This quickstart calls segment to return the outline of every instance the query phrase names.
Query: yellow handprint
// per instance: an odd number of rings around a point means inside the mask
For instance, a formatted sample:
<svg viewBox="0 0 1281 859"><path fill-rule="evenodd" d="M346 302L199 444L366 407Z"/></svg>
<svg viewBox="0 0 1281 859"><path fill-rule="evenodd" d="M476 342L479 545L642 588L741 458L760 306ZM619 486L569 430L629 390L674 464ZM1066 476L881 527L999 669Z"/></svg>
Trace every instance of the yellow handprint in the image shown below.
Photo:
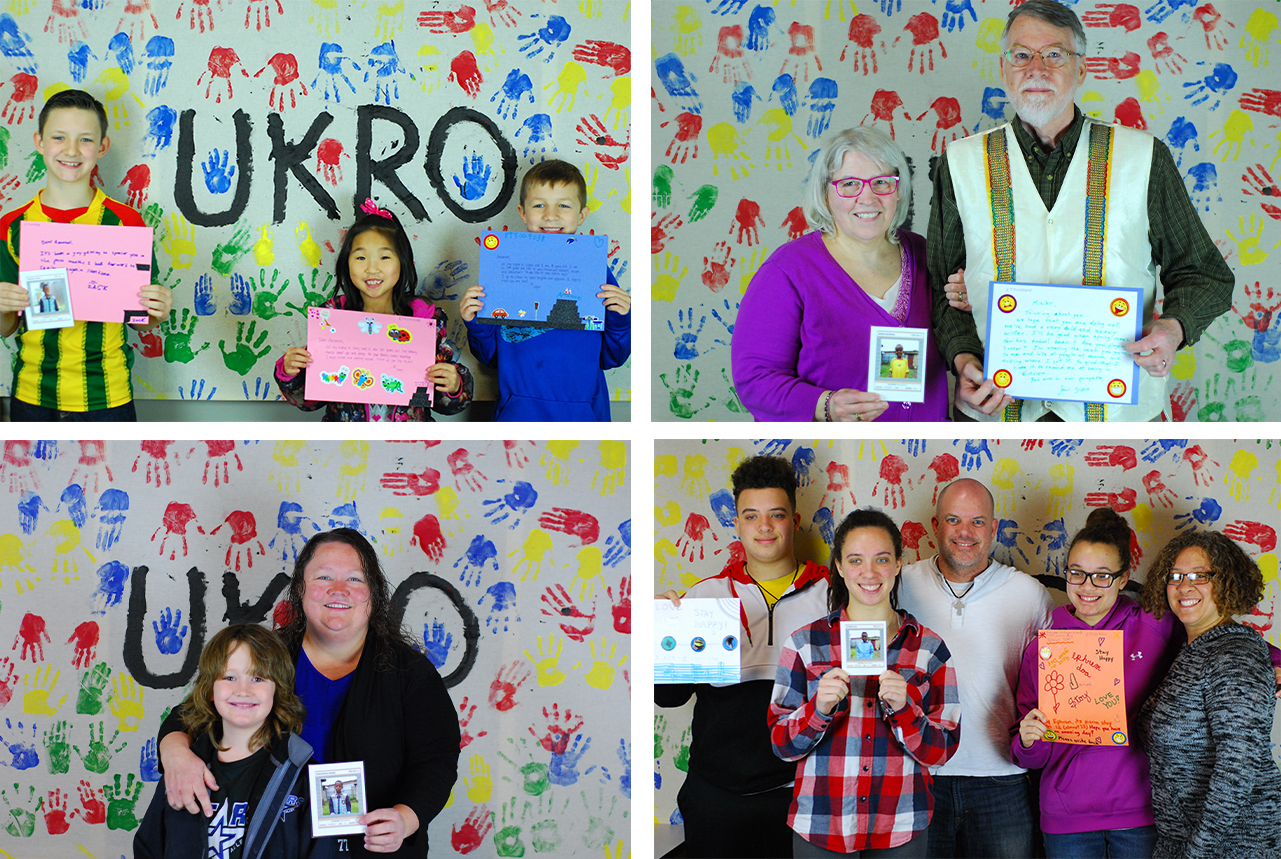
<svg viewBox="0 0 1281 859"><path fill-rule="evenodd" d="M332 26L333 33L339 33L341 16L337 12L337 0L312 0L313 6L309 21L316 26L318 34L328 35Z"/></svg>
<svg viewBox="0 0 1281 859"><path fill-rule="evenodd" d="M569 480L569 454L580 445L578 441L559 440L547 441L546 452L540 460L540 464L548 466L547 477L554 485L566 485Z"/></svg>
<svg viewBox="0 0 1281 859"><path fill-rule="evenodd" d="M1236 501L1248 501L1250 494L1248 481L1253 470L1258 467L1259 461L1256 455L1245 450L1238 450L1231 459L1228 467L1228 471L1224 473L1223 482L1228 488L1229 493Z"/></svg>
<svg viewBox="0 0 1281 859"><path fill-rule="evenodd" d="M474 753L470 760L470 779L464 777L464 783L467 788L467 796L473 803L480 804L488 801L492 793L493 786L490 767L479 753Z"/></svg>
<svg viewBox="0 0 1281 859"><path fill-rule="evenodd" d="M477 59L485 58L485 70L492 70L497 67L498 59L498 53L506 53L500 42L496 45L493 30L488 24L479 21L469 32L474 44L473 52Z"/></svg>
<svg viewBox="0 0 1281 859"><path fill-rule="evenodd" d="M143 688L128 674L116 673L113 678L113 690L109 700L110 711L117 717L119 730L126 732L137 731L145 716L142 700L144 695Z"/></svg>
<svg viewBox="0 0 1281 859"><path fill-rule="evenodd" d="M171 212L168 219L168 227L165 238L162 242L162 247L170 257L172 269L186 269L190 268L197 254L197 248L194 241L195 235L194 227L179 214L175 212Z"/></svg>
<svg viewBox="0 0 1281 859"><path fill-rule="evenodd" d="M604 121L610 121L613 114L613 128L626 127L631 102L630 75L616 78L611 82L610 87L612 98L604 116Z"/></svg>
<svg viewBox="0 0 1281 859"><path fill-rule="evenodd" d="M619 207L624 211L630 214L631 204L631 194L630 169L624 168L624 181L623 186L626 191L626 196L622 197L619 202ZM611 199L619 194L619 190L615 188L607 192L606 199Z"/></svg>
<svg viewBox="0 0 1281 859"><path fill-rule="evenodd" d="M659 527L667 527L680 523L682 516L682 511L679 503L673 500L669 500L661 507L655 506L655 514L656 522Z"/></svg>
<svg viewBox="0 0 1281 859"><path fill-rule="evenodd" d="M1017 462L1013 459L1002 457L995 462L990 482L995 491L995 508L997 512L1002 512L1007 506L1010 513L1015 513L1015 502L1014 479L1020 472L1020 468Z"/></svg>
<svg viewBox="0 0 1281 859"><path fill-rule="evenodd" d="M774 159L777 170L782 171L785 166L790 167L792 162L791 152L786 140L789 135L797 141L803 151L808 149L804 141L792 132L792 120L785 110L777 108L763 112L760 123L769 126L765 156L766 165Z"/></svg>
<svg viewBox="0 0 1281 859"><path fill-rule="evenodd" d="M1151 69L1144 69L1138 73L1134 79L1139 93L1139 101L1144 102L1150 102L1158 104L1158 113L1163 113L1165 109L1159 105L1162 100L1168 100L1170 96L1160 90L1158 77Z"/></svg>
<svg viewBox="0 0 1281 859"><path fill-rule="evenodd" d="M1246 49L1245 56L1255 67L1269 65L1270 47L1273 32L1278 28L1278 17L1264 8L1256 8L1248 20L1239 45Z"/></svg>
<svg viewBox="0 0 1281 859"><path fill-rule="evenodd" d="M683 5L676 7L673 13L673 26L668 29L675 31L673 39L673 45L675 52L687 57L692 56L702 44L701 28L702 22L696 10L690 6Z"/></svg>
<svg viewBox="0 0 1281 859"><path fill-rule="evenodd" d="M660 568L660 583L670 583L667 573L669 559L677 557L677 550L675 544L667 538L663 538L655 542L655 559ZM687 586L699 580L701 577L695 577Z"/></svg>
<svg viewBox="0 0 1281 859"><path fill-rule="evenodd" d="M260 229L260 237L253 246L254 257L257 264L262 267L270 266L275 261L274 248L274 241L269 224L263 224Z"/></svg>
<svg viewBox="0 0 1281 859"><path fill-rule="evenodd" d="M595 641L591 642L590 648L593 662L591 667L583 677L589 685L604 690L609 689L615 677L616 668L620 668L629 657L625 654L615 662L617 654L617 645L609 643L603 636L599 643L599 652ZM582 668L582 662L575 664L574 669Z"/></svg>
<svg viewBox="0 0 1281 859"><path fill-rule="evenodd" d="M597 478L601 476L601 496L611 495L620 487L624 485L627 459L627 446L625 442L617 441L602 441L599 445L601 457L600 463L601 469L593 476L591 488L595 489Z"/></svg>
<svg viewBox="0 0 1281 859"><path fill-rule="evenodd" d="M1091 105L1090 109L1082 111L1094 119L1101 119L1103 114L1102 108L1105 102L1104 96L1101 92L1092 90L1087 90L1083 92L1081 99L1082 106Z"/></svg>
<svg viewBox="0 0 1281 859"><path fill-rule="evenodd" d="M999 67L998 59L1002 50L1001 40L1005 25L1004 19L996 18L984 18L979 27L976 38L977 51L972 62L972 67L979 69L981 76L994 81L997 80Z"/></svg>
<svg viewBox="0 0 1281 859"><path fill-rule="evenodd" d="M513 569L513 574L521 572L521 567L525 568L521 576L522 581L531 576L536 581L541 570L544 555L554 548L550 537L545 531L535 528L530 531L520 549L508 553L509 558L520 552L524 553Z"/></svg>
<svg viewBox="0 0 1281 859"><path fill-rule="evenodd" d="M743 150L747 141L731 123L722 121L707 130L708 141L713 151L713 174L719 175L719 159L724 158L731 162L730 171L732 180L746 178L754 168L754 164L750 158ZM744 166L735 162L746 161Z"/></svg>
<svg viewBox="0 0 1281 859"><path fill-rule="evenodd" d="M295 231L295 236L298 241L299 249L301 257L306 264L313 268L319 268L321 260L321 247L313 238L308 222L302 221Z"/></svg>
<svg viewBox="0 0 1281 859"><path fill-rule="evenodd" d="M851 19L857 16L858 12L855 0L827 0L824 15L824 20L828 20L831 18L832 6L835 2L842 23L846 20L845 15L845 6L848 1Z"/></svg>
<svg viewBox="0 0 1281 859"><path fill-rule="evenodd" d="M383 42L392 41L403 27L404 9L404 0L395 0L395 2L381 3L377 6L376 15L375 37Z"/></svg>
<svg viewBox="0 0 1281 859"><path fill-rule="evenodd" d="M745 294L755 274L768 257L769 253L768 248L762 246L753 250L740 260L740 294Z"/></svg>
<svg viewBox="0 0 1281 859"><path fill-rule="evenodd" d="M599 178L599 166L587 161L584 165L583 170L584 178L587 194L587 206L589 213L597 211L604 202L596 196L595 191Z"/></svg>
<svg viewBox="0 0 1281 859"><path fill-rule="evenodd" d="M119 129L129 124L129 116L127 107L122 101L123 97L127 94L133 98L139 107L143 107L143 102L129 91L129 79L121 68L112 66L105 69L96 77L96 82L106 84L107 89L104 94L106 103L115 128Z"/></svg>
<svg viewBox="0 0 1281 859"><path fill-rule="evenodd" d="M541 687L556 686L563 682L568 675L559 669L558 662L564 646L564 641L553 634L548 634L545 646L542 636L537 636L538 659L531 655L528 650L524 651L526 657L535 665L537 682Z"/></svg>
<svg viewBox="0 0 1281 859"><path fill-rule="evenodd" d="M404 514L400 509L389 506L385 506L379 514L380 527L384 537L381 549L383 553L389 557L393 556L404 548Z"/></svg>
<svg viewBox="0 0 1281 859"><path fill-rule="evenodd" d="M1059 463L1049 468L1049 475L1052 482L1048 490L1049 500L1047 512L1052 519L1062 518L1072 507L1072 495L1074 483L1074 467L1065 463Z"/></svg>
<svg viewBox="0 0 1281 859"><path fill-rule="evenodd" d="M78 566L74 556L69 556L77 547L83 552L90 562L96 562L95 557L81 543L81 530L72 519L54 521L48 530L47 535L56 535L59 539L55 546L55 554L63 556L61 563L64 572L73 571L78 572ZM59 562L55 557L51 570L56 573Z"/></svg>
<svg viewBox="0 0 1281 859"><path fill-rule="evenodd" d="M13 570L24 570L30 572L35 572L35 568L28 560L30 554L19 536L10 533L0 535L0 566Z"/></svg>
<svg viewBox="0 0 1281 859"><path fill-rule="evenodd" d="M339 468L339 478L337 492L337 497L344 501L354 500L359 493L365 491L365 475L367 470L370 446L368 441L360 440L348 440L340 443L339 450L343 460Z"/></svg>
<svg viewBox="0 0 1281 859"><path fill-rule="evenodd" d="M688 272L688 266L681 267L679 257L668 250L664 254L663 265L659 268L657 257L653 257L657 275L651 288L654 301L673 302L681 282Z"/></svg>
<svg viewBox="0 0 1281 859"><path fill-rule="evenodd" d="M1175 362L1171 370L1171 374L1176 380L1186 381L1192 378L1196 371L1196 358L1192 347L1188 346L1178 351L1175 356Z"/></svg>
<svg viewBox="0 0 1281 859"><path fill-rule="evenodd" d="M275 443L272 452L273 461L277 464L272 466L269 479L276 483L278 490L286 494L300 491L300 463L297 455L307 443L299 440L283 440Z"/></svg>
<svg viewBox="0 0 1281 859"><path fill-rule="evenodd" d="M726 449L724 461L724 468L731 473L746 457L746 453L743 448L735 446L731 446Z"/></svg>
<svg viewBox="0 0 1281 859"><path fill-rule="evenodd" d="M1138 503L1132 511L1132 516L1136 533L1152 536L1162 530L1159 522L1154 517L1151 507L1146 503Z"/></svg>
<svg viewBox="0 0 1281 859"><path fill-rule="evenodd" d="M1263 218L1258 218L1256 223L1256 215L1251 213L1248 230L1243 215L1238 218L1240 232L1242 237L1238 239L1229 229L1224 231L1237 246L1238 256L1242 265L1254 265L1262 263L1268 256L1268 252L1261 250L1258 245L1261 238L1265 222Z"/></svg>
<svg viewBox="0 0 1281 859"><path fill-rule="evenodd" d="M442 525L447 521L452 524L448 533L453 536L460 532L453 529L455 522L461 529L463 517L470 518L470 514L460 506L460 499L454 487L442 485L435 495L438 508L438 518Z"/></svg>
<svg viewBox="0 0 1281 859"><path fill-rule="evenodd" d="M705 470L708 461L706 457L701 454L693 454L685 456L684 473L680 486L687 496L701 500L712 490L706 477Z"/></svg>
<svg viewBox="0 0 1281 859"><path fill-rule="evenodd" d="M442 86L441 65L440 59L441 55L439 48L428 44L423 44L417 52L421 71L418 77L422 91L431 92Z"/></svg>
<svg viewBox="0 0 1281 859"><path fill-rule="evenodd" d="M580 85L584 85L587 77L585 70L581 64L571 60L566 62L556 80L544 86L544 90L556 87L549 99L549 103L557 113L574 109L578 89ZM587 94L585 86L583 94ZM559 107L557 103L559 98Z"/></svg>
<svg viewBox="0 0 1281 859"><path fill-rule="evenodd" d="M1276 475L1276 481L1270 493L1269 502L1277 505L1278 509L1281 509L1281 459L1278 459L1274 467Z"/></svg>
<svg viewBox="0 0 1281 859"><path fill-rule="evenodd" d="M878 462L878 455L876 447L879 442L881 448L880 452L880 456L888 455L888 448L883 440L877 441L860 441L858 445L857 454L857 459L861 461L864 456L864 445L867 444L867 452L873 462Z"/></svg>
<svg viewBox="0 0 1281 859"><path fill-rule="evenodd" d="M603 589L605 584L602 572L602 555L600 549L595 546L585 546L577 553L578 569L571 586L577 584L580 597L585 599L594 596L595 583L598 578Z"/></svg>
<svg viewBox="0 0 1281 859"><path fill-rule="evenodd" d="M678 468L678 461L676 456L672 454L659 454L654 457L655 477L673 477L677 474Z"/></svg>
<svg viewBox="0 0 1281 859"><path fill-rule="evenodd" d="M38 666L33 675L24 675L23 680L24 690L22 708L24 713L46 716L54 716L69 696L63 695L56 706L50 706L49 701L50 696L60 677L60 671L54 672L51 679L50 674L53 669L53 665L47 665L42 679Z"/></svg>
<svg viewBox="0 0 1281 859"><path fill-rule="evenodd" d="M1222 135L1222 139L1214 144L1212 151L1218 153L1220 146L1227 144L1222 159L1223 161L1239 159L1244 137L1253 130L1253 122L1248 113L1238 109L1233 109L1222 127L1210 133L1209 139ZM1251 146L1255 145L1251 136Z"/></svg>

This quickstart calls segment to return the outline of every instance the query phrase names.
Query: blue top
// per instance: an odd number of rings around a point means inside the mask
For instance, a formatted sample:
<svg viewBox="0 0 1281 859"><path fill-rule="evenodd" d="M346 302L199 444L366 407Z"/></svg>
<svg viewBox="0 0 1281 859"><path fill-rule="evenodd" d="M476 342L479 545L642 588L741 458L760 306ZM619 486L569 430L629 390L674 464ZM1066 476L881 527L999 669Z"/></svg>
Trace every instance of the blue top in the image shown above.
<svg viewBox="0 0 1281 859"><path fill-rule="evenodd" d="M606 310L604 332L561 329L546 329L467 322L468 340L472 352L481 363L498 368L499 397L495 421L610 421L609 393L603 370L621 366L630 357L630 316ZM618 286L613 273L606 269L606 285Z"/></svg>
<svg viewBox="0 0 1281 859"><path fill-rule="evenodd" d="M354 671L337 680L329 680L314 667L303 649L300 653L296 674L296 691L306 708L306 716L301 736L311 746L317 763L326 763L328 737L354 675Z"/></svg>

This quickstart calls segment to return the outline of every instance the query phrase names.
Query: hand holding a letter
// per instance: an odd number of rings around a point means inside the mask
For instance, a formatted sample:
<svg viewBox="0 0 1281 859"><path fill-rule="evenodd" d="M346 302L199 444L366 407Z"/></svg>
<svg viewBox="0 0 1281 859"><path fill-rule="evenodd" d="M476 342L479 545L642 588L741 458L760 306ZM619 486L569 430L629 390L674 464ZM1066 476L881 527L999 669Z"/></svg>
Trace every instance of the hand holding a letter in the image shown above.
<svg viewBox="0 0 1281 859"><path fill-rule="evenodd" d="M16 283L0 283L0 336L9 336L18 326L17 314L27 309L30 305L30 297L26 289Z"/></svg>
<svg viewBox="0 0 1281 859"><path fill-rule="evenodd" d="M838 704L849 695L849 676L841 667L834 667L823 675L818 684L815 699L815 707L825 717L830 716Z"/></svg>
<svg viewBox="0 0 1281 859"><path fill-rule="evenodd" d="M147 311L150 318L149 322L144 325L133 324L133 327L138 330L146 330L168 318L172 308L173 302L172 290L168 287L161 284L153 283L141 288L138 294L142 305Z"/></svg>
<svg viewBox="0 0 1281 859"><path fill-rule="evenodd" d="M484 305L483 298L485 294L483 286L478 284L469 288L464 294L459 311L461 318L466 322L474 321L476 317L483 309Z"/></svg>
<svg viewBox="0 0 1281 859"><path fill-rule="evenodd" d="M427 377L437 389L451 396L457 395L461 387L461 378L456 365L449 362L440 362L433 365L427 369Z"/></svg>
<svg viewBox="0 0 1281 859"><path fill-rule="evenodd" d="M894 713L906 707L908 699L907 682L905 678L896 671L888 669L879 676L879 697Z"/></svg>
<svg viewBox="0 0 1281 859"><path fill-rule="evenodd" d="M398 805L391 808L376 809L360 817L359 822L366 827L364 842L365 849L371 852L390 853L399 850L405 838L413 834L418 828L417 816L408 806Z"/></svg>
<svg viewBox="0 0 1281 859"><path fill-rule="evenodd" d="M291 378L296 376L313 360L309 351L303 347L292 346L288 348L284 356L282 368L285 374Z"/></svg>
<svg viewBox="0 0 1281 859"><path fill-rule="evenodd" d="M597 293L596 297L604 300L604 304L607 310L611 310L621 315L626 315L630 312L631 300L630 295L620 287L606 284L601 287L601 291Z"/></svg>
<svg viewBox="0 0 1281 859"><path fill-rule="evenodd" d="M994 414L1013 402L1012 398L998 389L991 379L984 379L983 362L972 353L962 353L956 356L955 363L957 378L956 396L963 402L988 415Z"/></svg>
<svg viewBox="0 0 1281 859"><path fill-rule="evenodd" d="M850 388L845 388L820 395L816 404L814 417L816 421L824 421L829 419L833 422L855 422L876 420L890 405L877 394Z"/></svg>
<svg viewBox="0 0 1281 859"><path fill-rule="evenodd" d="M1020 723L1019 727L1020 741L1024 749L1031 748L1034 742L1043 740L1048 729L1045 713L1033 707L1027 714Z"/></svg>
<svg viewBox="0 0 1281 859"><path fill-rule="evenodd" d="M1136 363L1154 377L1163 377L1169 375L1173 367L1176 353L1184 339L1182 324L1172 317L1160 317L1144 328L1143 339L1123 345Z"/></svg>

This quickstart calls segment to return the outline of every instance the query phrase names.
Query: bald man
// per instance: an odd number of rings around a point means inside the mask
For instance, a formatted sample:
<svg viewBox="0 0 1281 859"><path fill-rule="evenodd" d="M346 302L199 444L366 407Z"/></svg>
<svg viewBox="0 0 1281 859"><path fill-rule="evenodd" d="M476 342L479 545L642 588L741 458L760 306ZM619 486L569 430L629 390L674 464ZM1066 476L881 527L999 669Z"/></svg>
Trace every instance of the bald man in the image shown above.
<svg viewBox="0 0 1281 859"><path fill-rule="evenodd" d="M1048 628L1054 601L1045 587L1032 577L990 557L997 526L991 492L979 481L962 477L941 490L932 522L939 555L902 568L900 600L903 607L946 641L957 676L962 714L961 742L955 755L942 767L933 767L935 812L928 830L930 857L1024 857L1032 855L1034 818L1030 803L1026 771L1010 762L1009 729L1017 720L1014 693L1024 649L1040 628Z"/></svg>

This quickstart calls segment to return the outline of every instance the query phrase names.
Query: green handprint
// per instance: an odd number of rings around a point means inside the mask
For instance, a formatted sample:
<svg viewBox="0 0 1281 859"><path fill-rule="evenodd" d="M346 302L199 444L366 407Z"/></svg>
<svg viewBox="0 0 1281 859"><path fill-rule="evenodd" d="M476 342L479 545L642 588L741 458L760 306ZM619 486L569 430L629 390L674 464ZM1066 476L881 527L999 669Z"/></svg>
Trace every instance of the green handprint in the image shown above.
<svg viewBox="0 0 1281 859"><path fill-rule="evenodd" d="M43 736L43 743L47 752L47 763L50 774L66 774L69 770L69 763L70 747L67 737L67 724L66 720L60 720L50 728L46 730Z"/></svg>
<svg viewBox="0 0 1281 859"><path fill-rule="evenodd" d="M72 747L81 759L86 769L99 774L105 773L109 767L112 756L126 745L123 742L113 750L109 744L115 741L121 732L117 729L109 742L105 740L105 723L99 721L95 739L94 723L89 723L89 736L88 753L82 752L76 745Z"/></svg>
<svg viewBox="0 0 1281 859"><path fill-rule="evenodd" d="M253 285L253 313L256 317L267 320L286 314L276 308L276 302L280 297L289 282L287 278L278 288L277 283L280 271L274 269L269 286L265 272L265 268L261 268L258 281Z"/></svg>
<svg viewBox="0 0 1281 859"><path fill-rule="evenodd" d="M35 811L39 811L43 801L43 797L36 804L34 811L23 807L14 808L9 799L7 791L0 790L0 797L5 803L8 819L5 824L5 829L12 837L31 837L35 827ZM26 805L30 806L35 796L35 786L30 786ZM14 783L15 801L21 803L20 787L18 783Z"/></svg>
<svg viewBox="0 0 1281 859"><path fill-rule="evenodd" d="M680 745L676 753L674 760L674 764L676 768L684 772L688 772L689 768L690 752L690 744L692 740L692 726L687 726L680 739Z"/></svg>
<svg viewBox="0 0 1281 859"><path fill-rule="evenodd" d="M256 320L249 322L247 331L243 321L237 322L237 337L234 351L230 352L226 351L226 340L219 340L219 347L224 357L224 362L227 368L245 376L258 361L270 352L270 346L264 346L270 332L264 329L255 342Z"/></svg>
<svg viewBox="0 0 1281 859"><path fill-rule="evenodd" d="M100 713L103 705L102 696L109 681L111 670L105 661L94 665L92 669L84 673L81 678L76 707L77 714L94 715Z"/></svg>
<svg viewBox="0 0 1281 859"><path fill-rule="evenodd" d="M304 273L298 274L298 284L303 291L304 303L300 306L287 301L285 305L300 315L306 316L307 307L322 305L333 296L332 284L334 277L332 273L327 273L323 285L317 289L316 283L320 272L320 268L313 268L311 274L311 284L309 288Z"/></svg>
<svg viewBox="0 0 1281 859"><path fill-rule="evenodd" d="M164 214L163 210L159 203L151 202L142 210L141 215L145 223L154 230L159 229L163 220Z"/></svg>
<svg viewBox="0 0 1281 859"><path fill-rule="evenodd" d="M653 204L660 208L666 208L671 204L672 188L674 172L669 165L660 165L655 171L653 182Z"/></svg>
<svg viewBox="0 0 1281 859"><path fill-rule="evenodd" d="M112 830L132 830L137 828L140 822L135 815L135 808L142 790L143 782L135 777L134 773L129 773L122 787L122 777L119 773L114 776L114 787L109 784L101 786L107 802L107 827Z"/></svg>
<svg viewBox="0 0 1281 859"><path fill-rule="evenodd" d="M728 399L725 405L729 411L741 414L747 414L747 410L742 404L733 385L732 381L726 368L722 367L721 372L722 377L728 387L729 395Z"/></svg>
<svg viewBox="0 0 1281 859"><path fill-rule="evenodd" d="M690 198L694 200L688 215L688 222L692 223L703 219L713 209L717 202L719 194L718 188L710 183L700 187Z"/></svg>
<svg viewBox="0 0 1281 859"><path fill-rule="evenodd" d="M208 341L196 350L192 350L191 342L198 319L188 308L183 308L180 318L172 314L159 326L160 332L164 338L164 358L167 363L189 363L202 351L211 345Z"/></svg>
<svg viewBox="0 0 1281 859"><path fill-rule="evenodd" d="M516 797L512 796L509 802L500 806L500 821L502 828L494 834L493 838L497 855L503 857L523 857L526 850L525 845L521 838L521 827L515 823L516 819Z"/></svg>
<svg viewBox="0 0 1281 859"><path fill-rule="evenodd" d="M0 127L0 169L7 168L9 157L9 147L10 133L7 128Z"/></svg>
<svg viewBox="0 0 1281 859"><path fill-rule="evenodd" d="M33 183L38 182L44 179L47 172L47 168L42 155L38 152L33 150L28 157L32 162L27 170L26 179L27 183Z"/></svg>
<svg viewBox="0 0 1281 859"><path fill-rule="evenodd" d="M687 419L692 418L697 412L707 407L710 401L706 401L698 408L693 407L694 397L694 390L698 383L699 371L688 363L677 367L671 384L669 384L666 374L660 374L660 379L669 393L669 411L678 418Z"/></svg>
<svg viewBox="0 0 1281 859"><path fill-rule="evenodd" d="M249 225L243 221L238 223L236 231L231 238L215 247L212 256L211 266L216 271L225 276L229 276L236 263L252 248L251 235Z"/></svg>
<svg viewBox="0 0 1281 859"><path fill-rule="evenodd" d="M654 756L656 760L662 756L664 752L663 740L666 733L667 723L666 717L662 714L655 715L654 730Z"/></svg>

